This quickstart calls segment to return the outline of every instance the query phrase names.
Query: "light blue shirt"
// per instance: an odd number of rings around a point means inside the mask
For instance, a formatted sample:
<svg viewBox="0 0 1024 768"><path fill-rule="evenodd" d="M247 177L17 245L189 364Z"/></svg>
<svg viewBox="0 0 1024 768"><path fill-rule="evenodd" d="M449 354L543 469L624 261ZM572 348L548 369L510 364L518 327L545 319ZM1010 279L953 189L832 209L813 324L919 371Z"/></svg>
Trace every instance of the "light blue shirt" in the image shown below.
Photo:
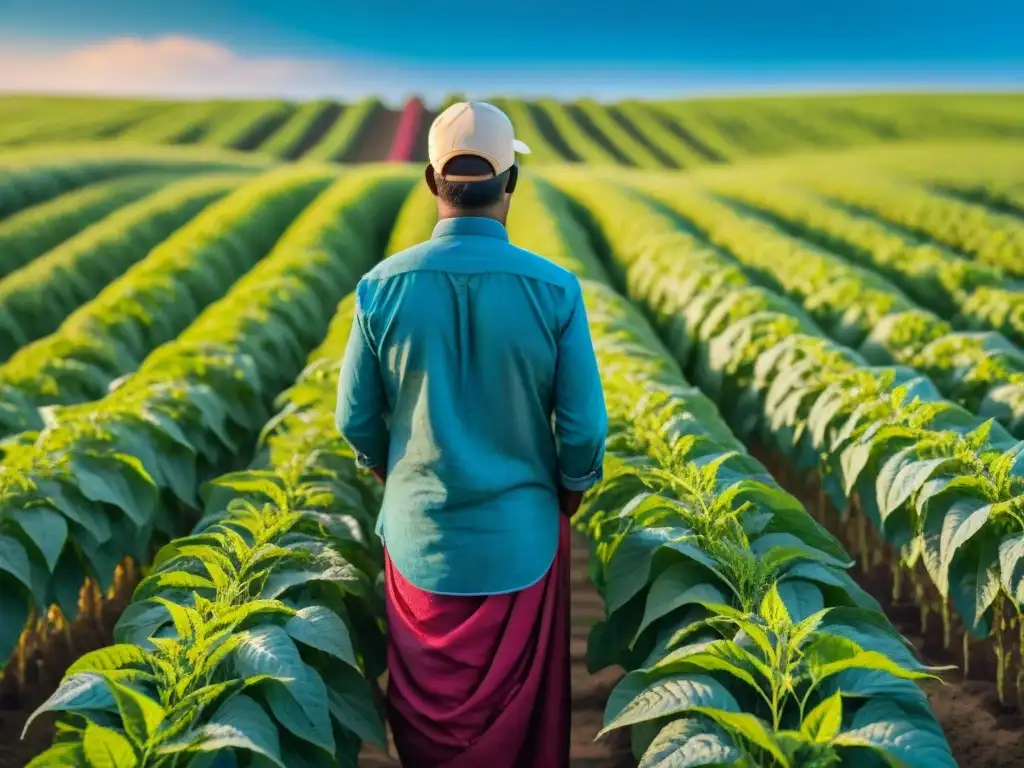
<svg viewBox="0 0 1024 768"><path fill-rule="evenodd" d="M340 373L337 412L338 428L365 468L386 468L386 486L377 529L398 572L423 591L452 595L490 595L520 590L541 580L553 561L559 534L558 485L583 492L601 479L607 414L579 282L574 275L539 256L509 244L506 228L492 219L469 217L440 220L430 240L386 259L359 281L353 328Z"/></svg>

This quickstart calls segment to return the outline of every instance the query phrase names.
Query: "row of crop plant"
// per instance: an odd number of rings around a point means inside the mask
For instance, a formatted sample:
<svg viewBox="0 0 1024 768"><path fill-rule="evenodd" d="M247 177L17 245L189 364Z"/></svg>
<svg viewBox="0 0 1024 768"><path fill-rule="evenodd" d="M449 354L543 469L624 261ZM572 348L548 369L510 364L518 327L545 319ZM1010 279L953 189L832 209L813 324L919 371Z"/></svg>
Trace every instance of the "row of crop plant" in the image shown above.
<svg viewBox="0 0 1024 768"><path fill-rule="evenodd" d="M745 453L709 400L688 384L640 314L601 282L605 274L565 201L546 184L524 185L517 215L509 224L513 238L583 274L587 306L613 418L608 478L590 498L582 518L593 541L593 572L608 604L608 620L594 631L591 643L595 666L619 660L633 670L615 691L608 707L608 728L631 726L640 764L696 757L792 766L831 756L862 766L874 754L916 765L953 764L915 679L929 674L844 570L849 560L835 541ZM204 515L190 535L163 548L116 630L119 644L81 658L42 710L64 713L57 741L35 764L97 764L98 754L115 765L171 765L195 759L261 760L273 764L354 764L360 740L384 741L371 682L382 669L378 553L371 532L378 496L375 487L359 476L332 423L338 361L351 323L351 306L343 302L323 343L264 429L255 461L247 470L230 472L207 487ZM401 238L419 239L433 224L427 195L410 198L389 249L402 247ZM161 436L173 425L190 446L219 422L155 410ZM175 378L148 363L135 378L152 381ZM226 318L221 319L201 326L204 339ZM174 367L182 355L170 345L167 356ZM207 379L212 393L230 391ZM330 190L318 203L325 216Z"/></svg>
<svg viewBox="0 0 1024 768"><path fill-rule="evenodd" d="M925 609L944 619L946 644L953 647L958 615L967 634L988 640L975 650L996 656L1000 695L1009 701L1020 668L1020 624L1024 519L1019 512L1024 489L1024 450L1004 428L944 399L934 383L912 367L871 365L861 354L830 339L808 312L753 280L741 263L687 229L665 209L621 188L565 177L558 182L589 213L584 216L630 297L646 309L689 377L718 404L739 438L762 447L779 476L816 479L823 490L816 513L842 531L849 549L866 563L892 567L896 583L921 594ZM888 550L872 540L872 531L890 544Z"/></svg>

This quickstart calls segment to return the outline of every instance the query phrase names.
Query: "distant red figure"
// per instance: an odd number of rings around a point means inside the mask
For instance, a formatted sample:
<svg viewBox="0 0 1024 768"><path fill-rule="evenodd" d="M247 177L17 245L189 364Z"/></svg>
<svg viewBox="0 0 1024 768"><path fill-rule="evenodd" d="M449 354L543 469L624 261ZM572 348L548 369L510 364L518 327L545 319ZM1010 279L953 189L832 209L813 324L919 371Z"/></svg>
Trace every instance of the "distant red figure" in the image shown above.
<svg viewBox="0 0 1024 768"><path fill-rule="evenodd" d="M417 140L421 132L425 108L420 98L412 98L405 104L396 129L395 136L387 157L387 162L408 162L412 160L416 147Z"/></svg>

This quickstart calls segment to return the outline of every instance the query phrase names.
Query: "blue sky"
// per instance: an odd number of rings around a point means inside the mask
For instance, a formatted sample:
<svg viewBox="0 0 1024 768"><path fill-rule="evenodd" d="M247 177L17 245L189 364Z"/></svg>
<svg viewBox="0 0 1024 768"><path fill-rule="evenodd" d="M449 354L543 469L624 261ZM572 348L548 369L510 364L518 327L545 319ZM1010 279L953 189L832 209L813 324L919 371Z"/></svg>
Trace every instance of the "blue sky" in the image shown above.
<svg viewBox="0 0 1024 768"><path fill-rule="evenodd" d="M499 2L372 0L174 0L0 0L0 89L146 91L201 96L224 90L225 95L356 96L374 92L395 100L415 91L437 99L446 92L590 95L602 98L767 90L847 89L889 87L1024 88L1024 3L1019 0L861 0L777 1L731 0L560 0Z"/></svg>

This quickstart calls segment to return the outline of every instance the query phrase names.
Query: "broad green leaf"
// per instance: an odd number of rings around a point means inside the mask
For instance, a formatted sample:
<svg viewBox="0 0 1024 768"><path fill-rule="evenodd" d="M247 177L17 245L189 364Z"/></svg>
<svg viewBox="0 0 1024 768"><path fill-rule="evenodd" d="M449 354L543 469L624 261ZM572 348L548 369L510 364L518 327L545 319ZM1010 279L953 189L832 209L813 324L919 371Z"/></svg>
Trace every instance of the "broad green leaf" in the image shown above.
<svg viewBox="0 0 1024 768"><path fill-rule="evenodd" d="M937 471L950 462L949 458L919 459L916 454L917 448L911 447L896 454L886 461L880 469L876 483L876 489L880 512L883 520L887 519L889 515L912 497Z"/></svg>
<svg viewBox="0 0 1024 768"><path fill-rule="evenodd" d="M821 634L836 636L851 640L861 649L880 652L905 668L920 670L929 669L918 660L915 650L908 641L899 634L883 614L856 608L837 608L828 611L819 628Z"/></svg>
<svg viewBox="0 0 1024 768"><path fill-rule="evenodd" d="M329 717L326 687L318 674L303 662L291 638L281 627L270 625L247 631L242 642L235 650L235 666L242 678L263 674L273 676L276 680L268 683L267 701L276 717L295 735L332 752L334 746Z"/></svg>
<svg viewBox="0 0 1024 768"><path fill-rule="evenodd" d="M271 572L263 587L263 597L269 599L279 598L290 589L317 581L330 581L358 596L367 594L369 588L368 577L352 564L340 566L331 566L319 569L276 569Z"/></svg>
<svg viewBox="0 0 1024 768"><path fill-rule="evenodd" d="M776 584L778 594L788 614L793 622L798 623L824 609L824 601L820 589L812 583L799 579L786 579Z"/></svg>
<svg viewBox="0 0 1024 768"><path fill-rule="evenodd" d="M1003 539L999 546L1000 583L1018 607L1024 606L1024 534L1014 534Z"/></svg>
<svg viewBox="0 0 1024 768"><path fill-rule="evenodd" d="M101 508L85 499L76 488L64 485L54 480L39 482L39 490L51 505L70 520L80 525L91 534L99 545L111 539L112 532L109 519Z"/></svg>
<svg viewBox="0 0 1024 768"><path fill-rule="evenodd" d="M79 741L55 744L31 760L24 768L54 768L58 766L79 766L85 763L84 745Z"/></svg>
<svg viewBox="0 0 1024 768"><path fill-rule="evenodd" d="M332 753L335 747L329 712L328 690L318 671L299 661L300 666L290 681L268 681L265 696L274 716L294 735Z"/></svg>
<svg viewBox="0 0 1024 768"><path fill-rule="evenodd" d="M801 725L801 732L813 741L820 743L829 743L838 733L842 724L842 694L838 691L821 702L813 709L807 713Z"/></svg>
<svg viewBox="0 0 1024 768"><path fill-rule="evenodd" d="M779 593L778 584L773 583L763 597L759 610L759 614L770 626L779 627L789 624L794 621Z"/></svg>
<svg viewBox="0 0 1024 768"><path fill-rule="evenodd" d="M133 600L137 602L150 598L164 590L182 589L187 590L215 590L215 584L205 577L179 570L156 573L141 581L133 596Z"/></svg>
<svg viewBox="0 0 1024 768"><path fill-rule="evenodd" d="M116 703L105 679L101 674L91 672L78 674L66 678L52 695L30 715L25 725L22 737L35 719L41 714L52 711L70 712L84 714L93 711L116 711Z"/></svg>
<svg viewBox="0 0 1024 768"><path fill-rule="evenodd" d="M269 759L279 768L287 768L281 759L280 742L277 726L259 705L250 697L240 694L232 697L219 708L208 723L197 730L185 734L174 742L164 745L158 750L160 754L173 754L186 751L213 752L232 749L242 749Z"/></svg>
<svg viewBox="0 0 1024 768"><path fill-rule="evenodd" d="M58 512L46 507L30 507L32 508L10 510L7 514L21 527L25 534L40 551L51 573L55 570L68 535L68 527L65 517Z"/></svg>
<svg viewBox="0 0 1024 768"><path fill-rule="evenodd" d="M730 598L721 590L707 582L708 572L706 568L687 562L673 564L662 572L654 581L648 593L643 619L637 633L637 637L651 624L671 612L685 605L704 602L730 604Z"/></svg>
<svg viewBox="0 0 1024 768"><path fill-rule="evenodd" d="M138 764L138 759L130 741L121 732L89 722L86 728L83 739L83 749L85 758L90 768L135 768Z"/></svg>
<svg viewBox="0 0 1024 768"><path fill-rule="evenodd" d="M280 509L288 509L287 493L279 484L279 479L271 472L249 470L220 476L209 483L213 486L229 488L241 494L247 494L263 496Z"/></svg>
<svg viewBox="0 0 1024 768"><path fill-rule="evenodd" d="M65 673L65 678L84 672L100 672L124 669L128 667L145 665L147 658L146 654L138 645L128 644L115 644L85 654L72 664Z"/></svg>
<svg viewBox="0 0 1024 768"><path fill-rule="evenodd" d="M606 611L609 616L623 606L647 584L649 578L651 563L655 553L658 549L680 535L679 529L669 528L645 528L630 533L624 538L607 566L607 576Z"/></svg>
<svg viewBox="0 0 1024 768"><path fill-rule="evenodd" d="M905 768L956 768L957 764L952 755L941 730L933 720L908 713L892 702L872 700L859 710L851 728L837 736L833 743L840 747L864 747L885 755L890 763Z"/></svg>
<svg viewBox="0 0 1024 768"><path fill-rule="evenodd" d="M72 460L71 468L82 495L89 500L110 504L121 510L139 527L145 526L154 516L158 499L158 488L139 463L135 464L111 456L79 455Z"/></svg>
<svg viewBox="0 0 1024 768"><path fill-rule="evenodd" d="M874 697L897 702L903 707L912 709L929 708L928 700L920 685L913 681L894 677L886 672L877 670L871 671L853 669L832 676L821 683L818 690L824 695L830 695L835 692L841 692L845 699L869 699Z"/></svg>
<svg viewBox="0 0 1024 768"><path fill-rule="evenodd" d="M792 495L781 489L764 483L745 480L739 486L742 491L741 499L759 502L771 513L771 523L765 530L765 534L786 533L794 536L813 549L824 553L838 562L846 562L849 558L839 541L806 512L802 504Z"/></svg>
<svg viewBox="0 0 1024 768"><path fill-rule="evenodd" d="M238 768L238 761L235 752L224 750L213 752L202 752L196 755L187 763L186 768ZM272 760L255 754L250 765L254 768L268 768L277 764Z"/></svg>
<svg viewBox="0 0 1024 768"><path fill-rule="evenodd" d="M387 737L386 730L376 706L368 683L362 674L348 666L339 668L345 670L339 675L333 676L328 687L328 699L331 714L337 722L357 735L360 739L375 744L383 749L387 749Z"/></svg>
<svg viewBox="0 0 1024 768"><path fill-rule="evenodd" d="M753 688L760 688L750 669L760 673L767 679L771 679L771 671L761 660L732 641L723 639L687 646L673 651L658 662L650 671L661 674L684 671L686 666L695 667L690 671L722 672L738 679Z"/></svg>
<svg viewBox="0 0 1024 768"><path fill-rule="evenodd" d="M876 651L866 651L851 640L833 635L820 634L804 648L804 660L812 677L816 680L822 680L837 673L852 669L884 671L895 676L910 679L925 679L935 676L904 668L885 655Z"/></svg>
<svg viewBox="0 0 1024 768"><path fill-rule="evenodd" d="M739 761L744 753L733 742L729 735L712 721L694 717L672 721L662 729L650 745L639 764L638 768L696 768L700 766L727 765Z"/></svg>
<svg viewBox="0 0 1024 768"><path fill-rule="evenodd" d="M114 633L115 642L145 645L149 638L162 627L171 622L171 617L168 611L164 606L146 601L144 602L133 602L125 611L115 626Z"/></svg>
<svg viewBox="0 0 1024 768"><path fill-rule="evenodd" d="M828 587L835 587L843 590L857 607L877 612L882 612L878 602L860 587L846 571L827 567L818 563L808 562L799 562L787 570L780 584L784 584L791 579L800 579L813 582ZM819 591L825 591L819 587Z"/></svg>
<svg viewBox="0 0 1024 768"><path fill-rule="evenodd" d="M840 460L843 478L843 489L847 497L851 496L855 486L871 457L873 447L870 442L858 442L845 447L840 456Z"/></svg>
<svg viewBox="0 0 1024 768"><path fill-rule="evenodd" d="M948 594L948 576L950 566L958 550L980 530L988 519L992 507L981 500L971 497L965 497L956 500L949 508L943 520L940 544L941 560L939 566L939 581L938 586L942 594Z"/></svg>
<svg viewBox="0 0 1024 768"><path fill-rule="evenodd" d="M757 556L762 558L767 566L775 568L780 567L796 559L807 559L838 568L847 568L853 563L848 558L841 560L833 557L827 553L808 545L794 535L787 533L771 533L759 538L751 544L751 551Z"/></svg>
<svg viewBox="0 0 1024 768"><path fill-rule="evenodd" d="M711 708L739 712L739 705L726 688L711 676L696 674L683 674L657 680L649 685L617 712L610 711L614 701L609 699L609 707L605 715L605 724L598 737L614 729L646 721L683 713L697 707Z"/></svg>
<svg viewBox="0 0 1024 768"><path fill-rule="evenodd" d="M998 540L992 531L982 533L981 540L977 546L971 546L977 552L976 557L977 563L976 570L975 613L965 617L976 630L984 627L982 631L987 635L989 630L985 615L995 602L1000 593L1000 578L998 560Z"/></svg>
<svg viewBox="0 0 1024 768"><path fill-rule="evenodd" d="M164 719L164 709L159 703L128 686L109 681L108 686L117 704L125 731L136 744L142 745L146 744Z"/></svg>
<svg viewBox="0 0 1024 768"><path fill-rule="evenodd" d="M32 577L32 571L29 558L22 544L10 536L0 535L0 570L9 573L20 582L31 592L33 588Z"/></svg>
<svg viewBox="0 0 1024 768"><path fill-rule="evenodd" d="M358 665L347 624L335 613L324 606L314 605L300 609L285 625L285 630L294 640L328 653L358 669Z"/></svg>
<svg viewBox="0 0 1024 768"><path fill-rule="evenodd" d="M705 706L697 706L694 711L709 717L732 733L745 739L771 754L783 768L790 768L790 763L777 744L768 726L758 718L753 715L739 712L735 709L727 710Z"/></svg>
<svg viewBox="0 0 1024 768"><path fill-rule="evenodd" d="M744 646L749 641L758 647L765 654L765 658L775 664L776 658L776 650L772 640L769 636L766 628L763 624L757 623L752 614L750 618L741 618L734 621L735 625L739 630L734 638L738 644L743 637Z"/></svg>

